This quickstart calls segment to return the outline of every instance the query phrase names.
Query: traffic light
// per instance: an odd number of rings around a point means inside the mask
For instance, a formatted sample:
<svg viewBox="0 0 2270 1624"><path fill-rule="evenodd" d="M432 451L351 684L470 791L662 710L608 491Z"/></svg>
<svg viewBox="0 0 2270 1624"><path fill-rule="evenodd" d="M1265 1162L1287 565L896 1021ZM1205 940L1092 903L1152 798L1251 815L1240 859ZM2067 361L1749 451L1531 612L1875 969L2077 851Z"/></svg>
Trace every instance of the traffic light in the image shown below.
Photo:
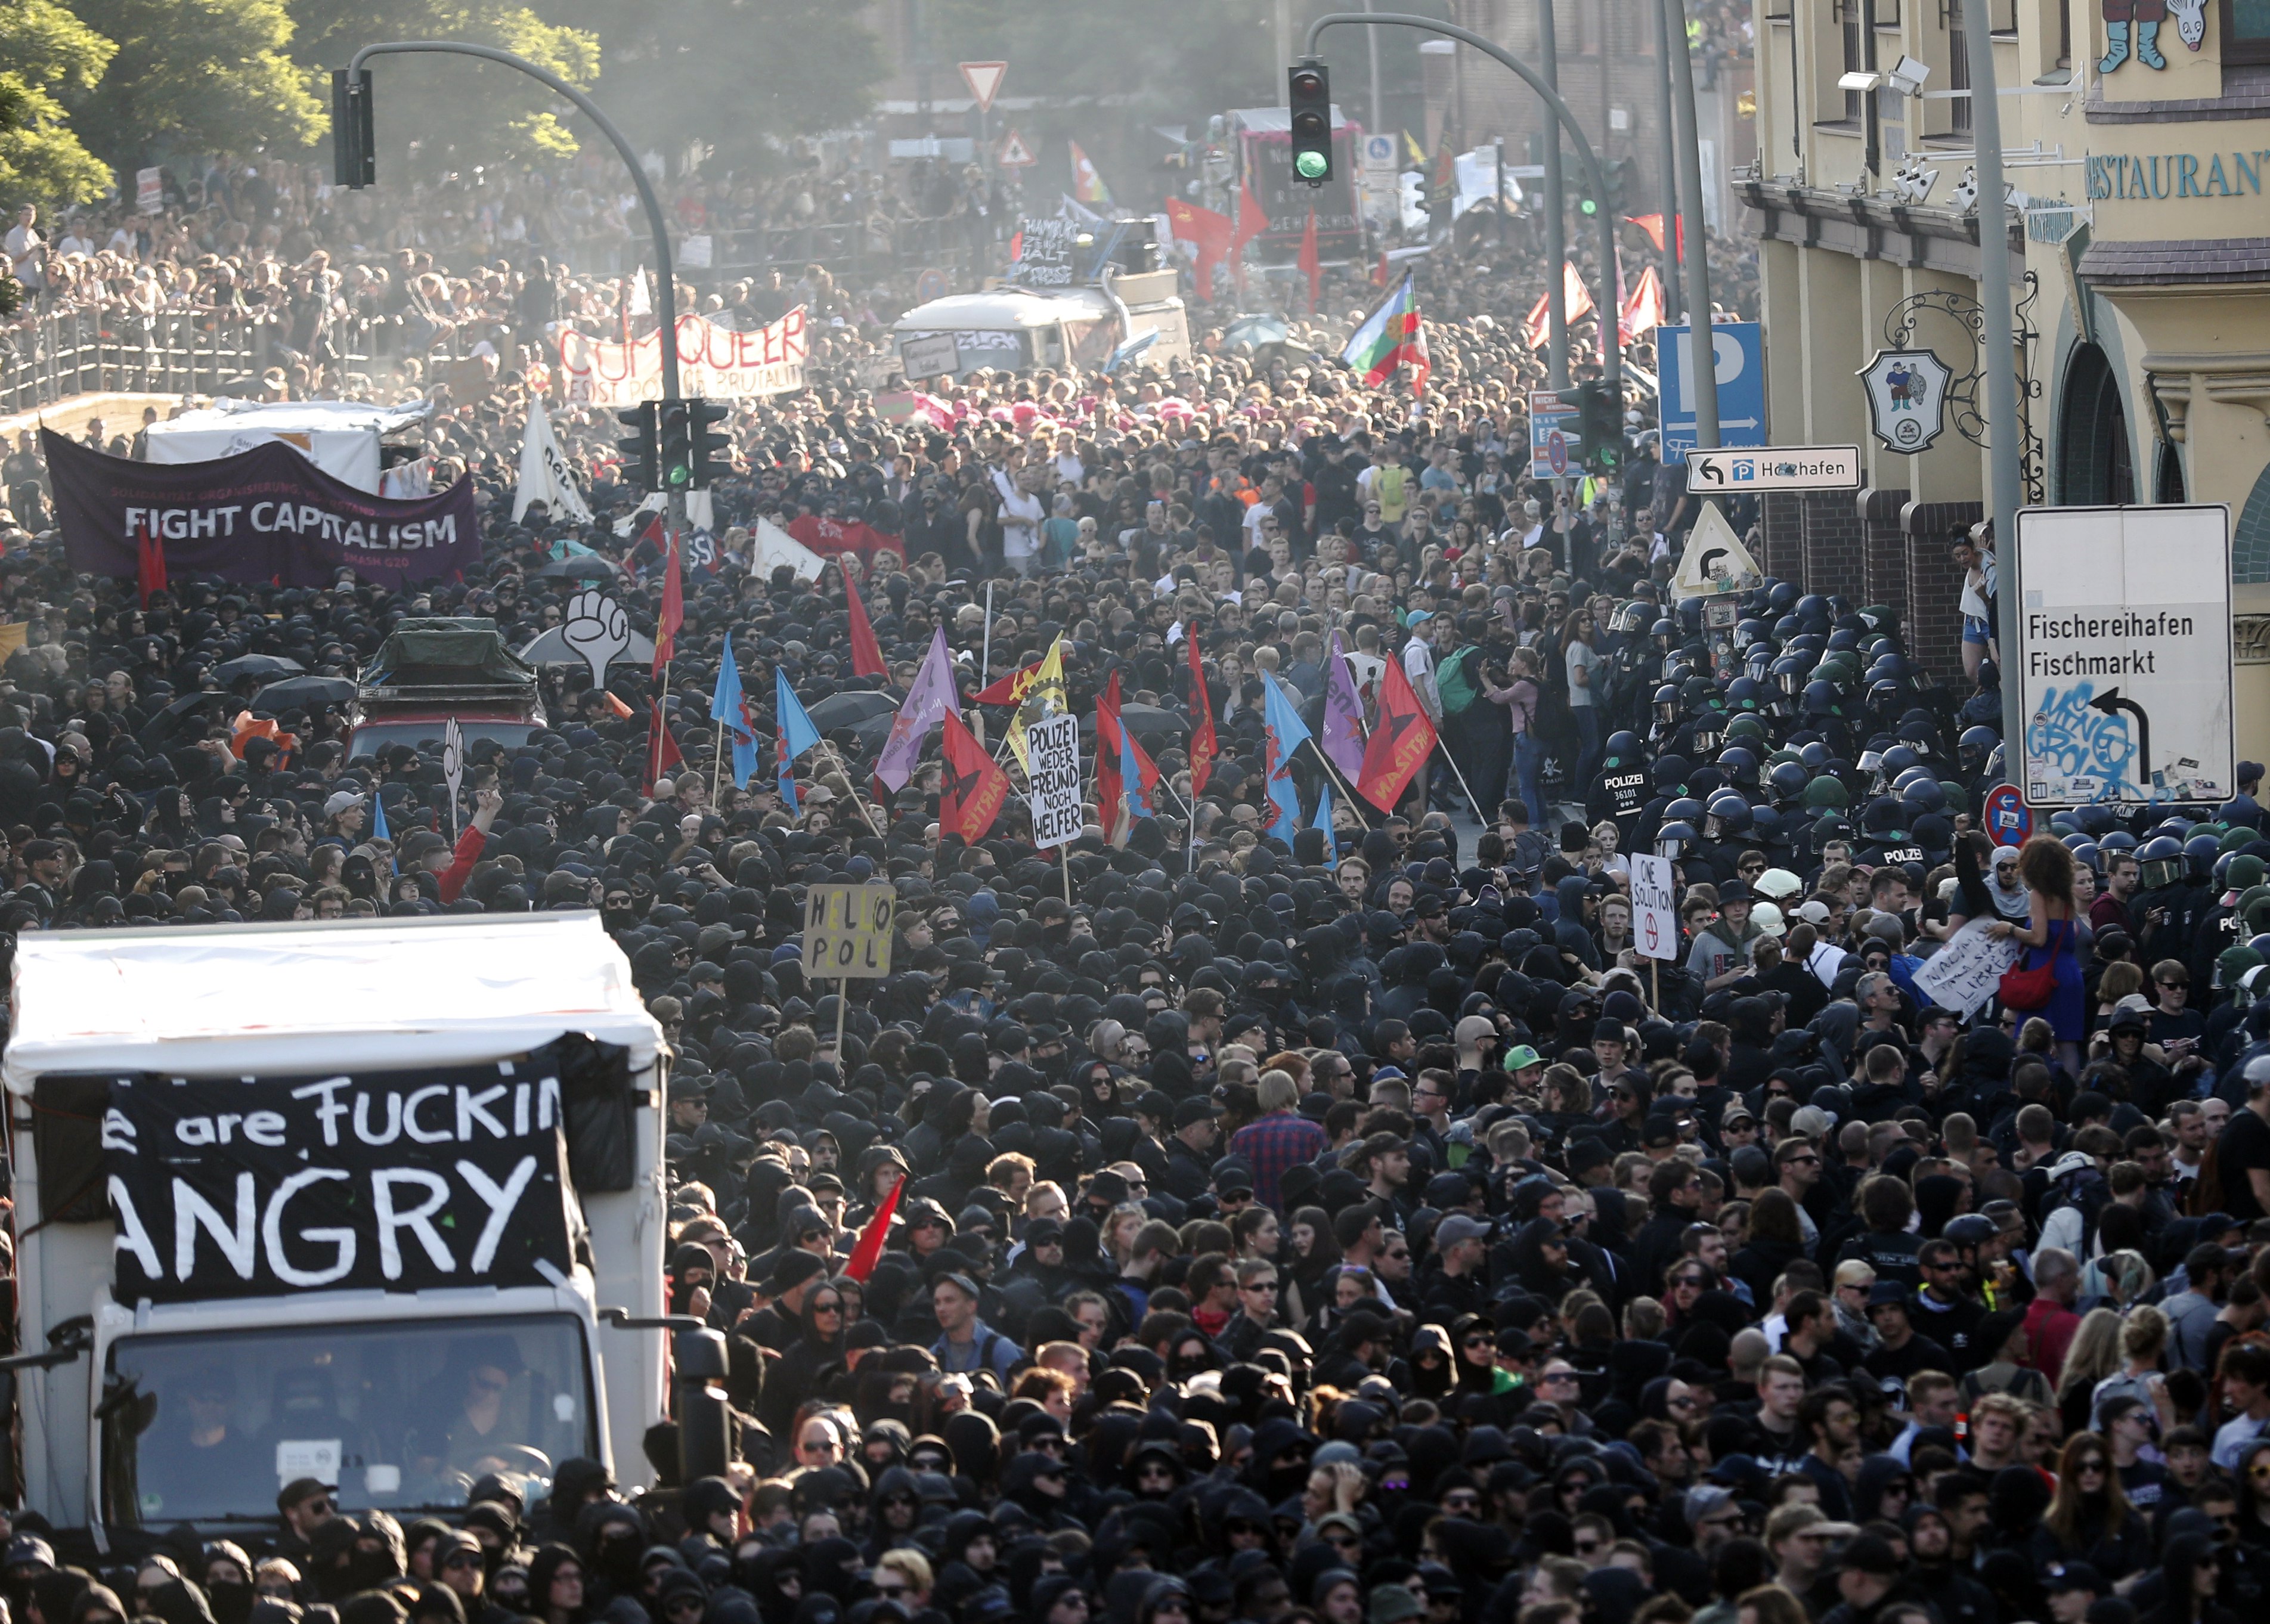
<svg viewBox="0 0 2270 1624"><path fill-rule="evenodd" d="M1590 195L1579 197L1576 206L1579 215L1587 219L1596 219L1600 211L1600 200Z"/></svg>
<svg viewBox="0 0 2270 1624"><path fill-rule="evenodd" d="M692 463L691 489L706 489L721 480L731 478L734 471L730 460L731 438L721 429L731 410L723 404L696 397L686 401L691 412L690 447Z"/></svg>
<svg viewBox="0 0 2270 1624"><path fill-rule="evenodd" d="M332 71L332 130L336 186L357 189L375 183L375 147L372 72L367 69L356 75L343 68Z"/></svg>
<svg viewBox="0 0 2270 1624"><path fill-rule="evenodd" d="M1636 168L1636 161L1628 157L1606 160L1603 166L1606 192L1606 205L1613 215L1621 218L1630 206L1630 195Z"/></svg>
<svg viewBox="0 0 2270 1624"><path fill-rule="evenodd" d="M1571 391L1577 412L1583 446L1582 461L1587 472L1611 477L1620 472L1625 454L1621 407L1617 396L1600 382L1587 382Z"/></svg>
<svg viewBox="0 0 2270 1624"><path fill-rule="evenodd" d="M652 491L662 489L656 402L643 401L615 413L619 421L632 428L633 434L616 442L622 457L625 475L642 489Z"/></svg>
<svg viewBox="0 0 2270 1624"><path fill-rule="evenodd" d="M1322 63L1310 59L1294 65L1288 71L1288 103L1293 172L1296 179L1318 188L1332 177L1331 102L1328 73Z"/></svg>
<svg viewBox="0 0 2270 1624"><path fill-rule="evenodd" d="M657 433L662 484L658 488L671 491L691 489L694 480L694 456L692 434L692 403L685 399L665 399L657 404Z"/></svg>

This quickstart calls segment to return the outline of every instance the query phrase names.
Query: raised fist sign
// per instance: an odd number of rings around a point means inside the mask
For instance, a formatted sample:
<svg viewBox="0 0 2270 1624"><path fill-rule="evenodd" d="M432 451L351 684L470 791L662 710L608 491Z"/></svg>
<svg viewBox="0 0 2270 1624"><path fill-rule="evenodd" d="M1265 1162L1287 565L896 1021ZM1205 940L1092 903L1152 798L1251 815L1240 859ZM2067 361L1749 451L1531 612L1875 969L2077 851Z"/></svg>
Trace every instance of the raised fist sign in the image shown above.
<svg viewBox="0 0 2270 1624"><path fill-rule="evenodd" d="M598 590L587 588L573 597L561 626L562 635L570 648L585 658L590 668L593 687L605 687L607 667L628 649L631 636L629 622L622 606Z"/></svg>

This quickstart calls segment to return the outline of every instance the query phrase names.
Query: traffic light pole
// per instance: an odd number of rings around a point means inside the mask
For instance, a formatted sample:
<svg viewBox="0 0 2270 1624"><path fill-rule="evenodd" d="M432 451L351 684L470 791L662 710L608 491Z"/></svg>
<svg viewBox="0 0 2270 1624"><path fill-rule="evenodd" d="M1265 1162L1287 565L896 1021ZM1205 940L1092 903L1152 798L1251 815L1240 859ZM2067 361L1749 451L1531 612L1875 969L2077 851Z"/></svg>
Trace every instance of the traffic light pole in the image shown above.
<svg viewBox="0 0 2270 1624"><path fill-rule="evenodd" d="M1535 70L1493 41L1468 29L1434 18L1399 12L1328 12L1309 23L1304 51L1310 59L1318 56L1318 41L1325 29L1337 25L1365 26L1406 26L1449 37L1492 58L1522 78L1539 95L1570 138L1595 198L1606 197L1606 176L1593 149L1571 111L1554 88ZM1613 210L1604 210L1599 218L1604 274L1610 279L1599 304L1604 381L1621 401L1622 365L1618 315L1613 285L1616 258L1616 233Z"/></svg>
<svg viewBox="0 0 2270 1624"><path fill-rule="evenodd" d="M1546 256L1548 270L1547 288L1548 384L1556 390L1569 388L1567 306L1565 288L1567 258L1565 187L1560 130L1550 128L1541 154L1546 208ZM1557 34L1553 0L1539 0L1536 12L1541 72L1545 85L1557 93ZM1594 197L1604 197L1604 191L1595 190Z"/></svg>

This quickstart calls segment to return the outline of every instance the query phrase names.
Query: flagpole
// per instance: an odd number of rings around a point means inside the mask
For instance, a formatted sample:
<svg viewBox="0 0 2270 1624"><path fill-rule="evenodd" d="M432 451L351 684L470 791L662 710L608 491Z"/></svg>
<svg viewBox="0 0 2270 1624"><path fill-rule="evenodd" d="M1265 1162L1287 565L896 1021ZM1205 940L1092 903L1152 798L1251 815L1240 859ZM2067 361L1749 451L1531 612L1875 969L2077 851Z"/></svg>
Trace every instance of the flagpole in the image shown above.
<svg viewBox="0 0 2270 1624"><path fill-rule="evenodd" d="M1334 782L1339 784L1346 797L1353 803L1360 803L1361 797L1332 762L1312 736L1307 741ZM1363 817L1359 805L1353 806L1361 826L1369 833L1371 827Z"/></svg>
<svg viewBox="0 0 2270 1624"><path fill-rule="evenodd" d="M1451 753L1443 745L1438 733L1436 746L1459 782L1476 813L1477 820L1487 829L1491 820L1480 806L1479 801L1466 782ZM1425 809L1422 805L1422 816Z"/></svg>
<svg viewBox="0 0 2270 1624"><path fill-rule="evenodd" d="M831 756L845 777L849 797L871 833L881 838L881 832L870 814L864 798L859 790L855 775L832 742L822 737L819 742L820 747Z"/></svg>
<svg viewBox="0 0 2270 1624"><path fill-rule="evenodd" d="M981 688L990 683L990 650L993 627L992 609L996 582L989 577L986 583L985 614L982 647L979 682ZM984 741L983 712L980 707L977 713L979 719L976 735L981 745ZM998 765L998 755L994 758Z"/></svg>

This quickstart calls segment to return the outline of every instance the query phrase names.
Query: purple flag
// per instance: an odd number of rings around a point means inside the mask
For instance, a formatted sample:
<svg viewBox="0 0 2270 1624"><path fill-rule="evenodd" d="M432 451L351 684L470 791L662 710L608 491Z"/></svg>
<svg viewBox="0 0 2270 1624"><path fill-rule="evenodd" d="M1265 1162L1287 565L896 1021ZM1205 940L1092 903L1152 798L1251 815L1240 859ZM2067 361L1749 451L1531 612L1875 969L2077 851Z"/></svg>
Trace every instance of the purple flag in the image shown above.
<svg viewBox="0 0 2270 1624"><path fill-rule="evenodd" d="M1340 634L1335 629L1331 639L1321 748L1351 783L1360 777L1366 749L1361 704L1342 649Z"/></svg>
<svg viewBox="0 0 2270 1624"><path fill-rule="evenodd" d="M957 705L958 694L943 626L936 629L932 644L892 725L875 768L875 777L894 793L910 778L927 737Z"/></svg>

